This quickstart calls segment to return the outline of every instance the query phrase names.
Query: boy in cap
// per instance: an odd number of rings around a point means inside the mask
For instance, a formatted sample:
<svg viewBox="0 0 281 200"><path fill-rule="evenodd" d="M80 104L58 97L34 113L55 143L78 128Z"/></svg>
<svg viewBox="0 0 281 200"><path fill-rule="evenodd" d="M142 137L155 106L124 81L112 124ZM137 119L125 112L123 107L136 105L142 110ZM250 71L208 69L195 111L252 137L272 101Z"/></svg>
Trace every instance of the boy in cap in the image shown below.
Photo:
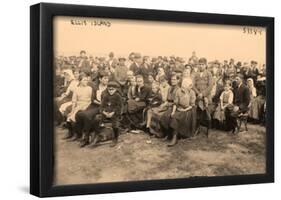
<svg viewBox="0 0 281 200"><path fill-rule="evenodd" d="M113 137L111 147L113 147L117 144L118 140L119 132L119 123L121 114L122 106L123 106L122 99L121 95L117 92L118 87L119 87L118 83L114 81L110 81L108 84L107 92L106 90L103 94L102 99L100 107L100 112L102 116L101 119L101 123L108 122L112 123L113 135ZM94 139L95 143L96 143L96 139ZM95 134L94 138L97 136Z"/></svg>

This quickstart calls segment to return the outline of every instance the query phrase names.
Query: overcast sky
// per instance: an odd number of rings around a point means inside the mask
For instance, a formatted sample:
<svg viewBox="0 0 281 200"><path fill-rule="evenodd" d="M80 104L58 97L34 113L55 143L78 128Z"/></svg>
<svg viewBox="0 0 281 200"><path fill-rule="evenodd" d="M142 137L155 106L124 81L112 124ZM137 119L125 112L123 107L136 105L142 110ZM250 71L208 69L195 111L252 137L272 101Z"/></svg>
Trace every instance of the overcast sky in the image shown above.
<svg viewBox="0 0 281 200"><path fill-rule="evenodd" d="M121 55L126 56L131 52L139 52L143 55L155 56L160 55L164 55L168 56L173 55L187 58L191 56L192 51L196 51L198 57L205 57L210 61L216 59L221 61L225 59L233 58L237 61L243 61L257 60L260 64L265 62L266 33L264 28L257 28L262 32L255 35L246 33L243 26L236 26L216 25L185 23L157 22L134 20L124 20L93 18L63 17L54 17L54 51L56 55L78 55L81 49L86 50L88 55L99 56L107 55L111 51L115 52L116 56ZM110 23L110 27L106 26L92 26L89 22L99 21L102 20ZM72 25L70 20L86 20L88 25Z"/></svg>

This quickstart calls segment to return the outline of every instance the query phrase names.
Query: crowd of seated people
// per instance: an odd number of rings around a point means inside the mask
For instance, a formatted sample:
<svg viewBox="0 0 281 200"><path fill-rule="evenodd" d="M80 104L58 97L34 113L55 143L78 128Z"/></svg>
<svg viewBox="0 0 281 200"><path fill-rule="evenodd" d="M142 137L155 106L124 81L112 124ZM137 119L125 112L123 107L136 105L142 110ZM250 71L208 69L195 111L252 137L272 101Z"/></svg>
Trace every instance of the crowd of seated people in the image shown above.
<svg viewBox="0 0 281 200"><path fill-rule="evenodd" d="M203 57L199 59L194 51L188 60L179 57L169 56L148 57L134 52L125 57L116 57L112 51L108 57L88 57L86 51L81 51L79 56L56 56L54 65L56 71L55 86L55 119L56 125L61 125L68 129L68 134L63 138L72 141L79 141L81 148L91 144L96 145L100 139L99 135L106 124L110 124L112 129L112 146L116 146L121 126L127 130L141 130L156 138L166 138L168 147L176 145L179 138L189 138L195 136L203 126L214 129L219 129L236 134L240 131L239 122L240 116L247 117L247 121L257 124L264 124L266 110L265 95L266 68L264 64L259 66L256 61L244 62L236 62L232 59L221 62L217 60L209 62Z"/></svg>

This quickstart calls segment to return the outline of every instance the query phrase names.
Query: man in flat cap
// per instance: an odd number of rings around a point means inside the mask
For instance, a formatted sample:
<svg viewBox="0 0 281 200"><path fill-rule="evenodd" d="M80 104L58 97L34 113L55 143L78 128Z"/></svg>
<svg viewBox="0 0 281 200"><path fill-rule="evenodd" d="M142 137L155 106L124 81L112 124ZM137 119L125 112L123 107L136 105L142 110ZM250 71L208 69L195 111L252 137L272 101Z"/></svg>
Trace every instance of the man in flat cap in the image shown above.
<svg viewBox="0 0 281 200"><path fill-rule="evenodd" d="M101 122L95 124L111 123L113 131L112 144L109 146L113 147L117 144L119 135L119 130L121 115L123 105L122 98L118 91L116 90L120 87L118 83L114 81L110 81L108 84L107 89L102 95L101 105L100 106ZM98 132L95 132L93 136L93 145L95 145L98 141L97 136ZM97 121L99 120L98 118Z"/></svg>

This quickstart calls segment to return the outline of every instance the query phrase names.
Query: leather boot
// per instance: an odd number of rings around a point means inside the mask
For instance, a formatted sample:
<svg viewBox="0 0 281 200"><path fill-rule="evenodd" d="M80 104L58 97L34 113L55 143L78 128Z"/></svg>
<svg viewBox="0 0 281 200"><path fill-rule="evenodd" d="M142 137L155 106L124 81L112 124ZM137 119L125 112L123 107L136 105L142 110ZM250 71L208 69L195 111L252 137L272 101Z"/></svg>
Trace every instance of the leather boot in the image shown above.
<svg viewBox="0 0 281 200"><path fill-rule="evenodd" d="M85 134L85 135L84 139L80 142L80 148L82 148L90 144L89 139L89 135Z"/></svg>
<svg viewBox="0 0 281 200"><path fill-rule="evenodd" d="M171 141L171 142L166 146L171 147L177 144L177 139L178 141L177 134L175 131L173 134L173 137Z"/></svg>
<svg viewBox="0 0 281 200"><path fill-rule="evenodd" d="M65 137L63 137L64 140L69 139L73 137L73 131L72 124L69 122L67 122L66 126L68 130L68 132Z"/></svg>
<svg viewBox="0 0 281 200"><path fill-rule="evenodd" d="M118 142L119 130L118 128L113 128L113 137L112 142L110 146L111 147L112 147L116 146Z"/></svg>
<svg viewBox="0 0 281 200"><path fill-rule="evenodd" d="M98 143L99 137L96 133L93 133L92 140L92 146L94 146Z"/></svg>

